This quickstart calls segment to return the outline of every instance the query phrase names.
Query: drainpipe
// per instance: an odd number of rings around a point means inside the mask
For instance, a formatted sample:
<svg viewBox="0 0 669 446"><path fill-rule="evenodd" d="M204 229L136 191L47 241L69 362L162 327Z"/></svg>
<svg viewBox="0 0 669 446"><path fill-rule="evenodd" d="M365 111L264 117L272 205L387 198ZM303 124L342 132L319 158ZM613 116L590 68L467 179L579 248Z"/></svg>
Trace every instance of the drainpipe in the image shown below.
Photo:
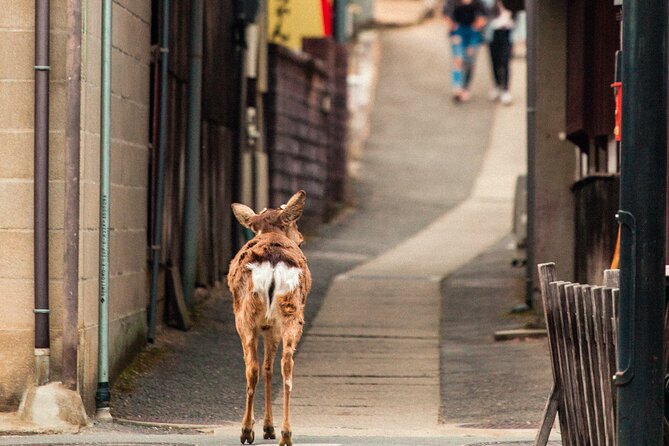
<svg viewBox="0 0 669 446"><path fill-rule="evenodd" d="M189 68L188 102L187 144L185 178L184 218L182 237L183 252L181 261L182 285L185 300L189 307L192 306L193 295L195 284L197 261L199 185L200 157L201 125L202 62L203 48L203 0L191 0Z"/></svg>
<svg viewBox="0 0 669 446"><path fill-rule="evenodd" d="M153 234L151 284L150 296L148 342L153 343L155 339L157 295L158 288L159 265L161 254L163 206L165 160L167 125L167 89L169 54L169 24L170 0L162 0L162 32L160 50L160 89L159 112L159 132L157 152L156 201Z"/></svg>
<svg viewBox="0 0 669 446"><path fill-rule="evenodd" d="M37 386L49 383L50 355L49 322L48 271L48 164L49 142L49 56L50 6L49 0L35 0L35 57L34 140L34 263L35 285L35 377Z"/></svg>
<svg viewBox="0 0 669 446"><path fill-rule="evenodd" d="M536 154L536 92L537 88L536 75L537 24L537 10L538 4L537 0L526 0L527 34L526 38L527 46L527 172L527 206L526 263L526 276L525 309L530 310L533 305L535 264L534 241L535 233L534 229Z"/></svg>
<svg viewBox="0 0 669 446"><path fill-rule="evenodd" d="M346 26L347 16L346 18L348 0L335 0L334 4L335 10L334 36L337 43L346 43Z"/></svg>
<svg viewBox="0 0 669 446"><path fill-rule="evenodd" d="M102 37L101 60L101 90L100 131L100 212L99 245L99 310L98 383L96 398L97 417L102 420L111 418L109 410L110 395L108 365L108 336L109 262L110 183L111 107L111 80L112 18L112 0L102 0Z"/></svg>
<svg viewBox="0 0 669 446"><path fill-rule="evenodd" d="M623 83L620 208L617 217L621 226L620 289L617 372L614 378L618 395L617 418L618 446L663 445L664 366L663 361L665 293L665 216L667 141L667 54L666 50L667 4L665 0L625 0L623 4L623 23L622 79Z"/></svg>
<svg viewBox="0 0 669 446"><path fill-rule="evenodd" d="M79 225L79 210L80 190L79 185L80 151L81 63L81 35L82 31L81 14L81 0L68 0L68 15L67 19L68 37L66 51L67 110L66 123L65 174L65 213L64 222L65 244L63 294L65 299L63 316L62 357L62 382L69 390L76 390L78 381L78 319Z"/></svg>

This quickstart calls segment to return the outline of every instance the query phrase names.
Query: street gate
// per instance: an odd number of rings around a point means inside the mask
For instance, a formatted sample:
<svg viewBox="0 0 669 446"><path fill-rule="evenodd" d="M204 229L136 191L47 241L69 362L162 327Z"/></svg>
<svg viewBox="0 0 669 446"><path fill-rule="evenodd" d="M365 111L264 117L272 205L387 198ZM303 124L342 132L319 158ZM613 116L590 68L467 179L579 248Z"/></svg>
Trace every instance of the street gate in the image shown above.
<svg viewBox="0 0 669 446"><path fill-rule="evenodd" d="M616 430L615 421L615 391L612 380L616 370L616 336L618 291L618 270L606 270L604 277L604 287L558 281L554 262L538 265L540 283L551 357L554 385L543 416L541 428L536 437L535 446L546 446L552 425L558 412L563 445L571 446L614 446Z"/></svg>

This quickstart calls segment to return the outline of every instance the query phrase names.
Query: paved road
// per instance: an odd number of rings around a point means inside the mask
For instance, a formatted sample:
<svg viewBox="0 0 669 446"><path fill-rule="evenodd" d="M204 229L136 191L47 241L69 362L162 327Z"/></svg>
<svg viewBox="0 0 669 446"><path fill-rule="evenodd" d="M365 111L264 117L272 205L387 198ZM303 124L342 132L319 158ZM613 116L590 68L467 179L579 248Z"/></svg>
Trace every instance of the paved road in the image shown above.
<svg viewBox="0 0 669 446"><path fill-rule="evenodd" d="M490 135L493 108L484 98L488 80L486 66L482 66L474 90L478 97L465 106L457 106L450 101L448 78L448 54L442 22L432 21L420 26L385 30L380 33L381 55L375 105L371 118L371 134L360 163L360 174L353 182L355 208L350 214L309 239L305 249L314 278L314 285L307 308L307 330L321 306L333 277L395 246L423 228L467 197L479 171ZM130 373L113 394L112 411L116 417L145 420L187 423L219 423L241 419L244 397L244 373L241 349L234 327L230 303L225 297L211 299L200 312L198 325L188 334L171 331L161 340L159 347L139 358L139 373ZM262 401L262 389L259 385L258 401Z"/></svg>
<svg viewBox="0 0 669 446"><path fill-rule="evenodd" d="M475 304L492 303L490 296L476 295L467 282L481 257L459 270L443 285L413 271L417 265L403 265L403 256L429 252L431 246L442 246L432 253L443 265L426 265L425 271L438 277L468 261L469 254L456 259L466 248L451 229L455 221L470 240L469 227L497 234L496 222L473 221L472 216L482 215L495 206L495 169L506 164L498 158L485 157L495 122L493 108L484 98L489 79L484 59L476 76L473 103L457 106L449 101L447 51L442 24L435 21L420 26L383 31L380 36L383 49L370 139L360 162L360 174L354 181L355 210L309 239L306 250L316 280L307 313L307 335L295 363L300 385L304 398L295 410L296 442L303 445L476 445L489 444L526 446L531 435L527 430L479 429L504 420L498 427L511 427L507 424L535 420L537 398L522 401L523 412L507 416L515 410L507 394L494 396L509 407L490 407L485 394L472 387L480 375L484 381L491 378L490 353L494 347L471 348L478 338L458 340L458 328L464 337L473 328L457 312L458 299L473 299ZM223 294L212 298L201 307L197 326L188 334L168 330L157 347L144 353L128 378L114 388L113 413L118 417L167 422L218 424L223 426L205 435L186 430L99 425L78 436L0 438L0 444L75 443L236 445L244 395L244 374L241 352L233 325L229 299ZM430 299L430 306L421 306L422 318L431 320L424 336L360 335L354 342L379 341L377 351L354 351L355 355L378 355L381 362L391 342L426 342L425 351L408 351L406 355L429 355L430 364L422 376L405 376L410 380L429 380L430 392L418 395L404 387L398 394L406 401L406 420L402 416L403 405L393 405L392 430L364 429L364 421L355 416L356 407L339 407L330 419L326 411L333 411L324 383L308 370L328 368L326 363L310 361L328 352L318 347L323 339L352 336L333 333L324 313L318 314L334 276L354 269L360 277L339 281L339 300L356 279L374 288L377 271L393 274L399 286L407 287L403 269L425 289L410 298L418 310L421 296ZM442 374L454 364L460 367L461 392L453 395L442 379L442 425L436 424L439 407L439 345L442 355ZM503 276L506 252L498 246L486 255L490 268ZM372 409L369 419L383 426L383 400L364 404ZM542 348L514 345L503 351L530 354ZM465 242L482 250L492 235L481 232L480 240ZM417 422L422 404L427 402L434 411ZM384 299L381 285L375 293L363 294L360 299ZM395 308L402 303L402 292L389 295ZM356 316L349 311L339 327L346 327ZM488 351L475 359L462 350ZM433 238L442 231L455 239L444 241ZM478 194L474 204L469 198L475 188L487 192ZM476 323L490 329L494 322L488 320ZM370 394L382 399L385 393L372 390ZM484 183L477 178L484 169L487 173ZM411 325L411 316L397 321ZM351 356L354 367L365 366ZM464 223L456 217L465 215L470 219ZM273 444L258 437L257 444ZM393 364L384 362L383 374ZM449 242L459 248L448 252ZM338 429L342 419L348 429ZM450 313L441 315L440 305ZM375 361L362 361L375 368ZM330 305L330 315L338 310ZM471 360L472 370L464 370ZM378 372L369 375L376 380Z"/></svg>

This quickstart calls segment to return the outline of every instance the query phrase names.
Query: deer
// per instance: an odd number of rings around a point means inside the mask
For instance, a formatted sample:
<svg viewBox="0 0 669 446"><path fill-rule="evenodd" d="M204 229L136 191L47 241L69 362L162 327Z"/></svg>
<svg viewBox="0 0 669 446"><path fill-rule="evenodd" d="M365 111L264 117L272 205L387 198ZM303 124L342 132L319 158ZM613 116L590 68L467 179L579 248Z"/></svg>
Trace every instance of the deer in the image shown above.
<svg viewBox="0 0 669 446"><path fill-rule="evenodd" d="M276 439L272 415L272 377L274 361L280 341L282 345L281 370L283 381L283 421L279 446L292 446L292 431L290 421L290 400L293 387L293 358L303 331L305 305L311 286L311 274L301 247L305 239L298 229L297 222L302 215L307 194L301 190L292 196L286 204L276 209L263 209L258 215L250 207L237 203L232 204L233 213L240 224L254 232L254 237L245 244L231 261L228 276L228 285L232 295L236 329L241 340L246 370L246 404L241 426L240 444L252 444L254 440L254 396L259 377L259 365L257 351L259 336L263 336L264 350L263 366L264 394L264 439Z"/></svg>

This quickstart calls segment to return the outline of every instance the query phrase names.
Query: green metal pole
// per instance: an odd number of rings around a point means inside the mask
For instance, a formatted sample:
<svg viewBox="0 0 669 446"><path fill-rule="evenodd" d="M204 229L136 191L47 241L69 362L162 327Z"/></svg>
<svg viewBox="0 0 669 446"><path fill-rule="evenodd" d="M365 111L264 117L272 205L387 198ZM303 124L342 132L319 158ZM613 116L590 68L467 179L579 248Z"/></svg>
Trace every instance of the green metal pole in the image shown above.
<svg viewBox="0 0 669 446"><path fill-rule="evenodd" d="M620 290L618 340L618 370L615 376L618 397L617 416L618 446L659 446L663 444L664 365L663 350L665 291L665 215L667 140L667 56L665 40L667 25L667 4L665 0L625 0L623 7L622 86L623 84L620 210L617 217L621 225Z"/></svg>
<svg viewBox="0 0 669 446"><path fill-rule="evenodd" d="M202 65L203 43L203 0L191 0L189 68L187 138L184 219L182 237L182 257L181 261L182 283L184 297L188 305L191 306L195 283L197 262L199 183L200 159L201 124Z"/></svg>
<svg viewBox="0 0 669 446"><path fill-rule="evenodd" d="M110 178L111 92L112 6L112 0L102 0L102 34L101 57L101 99L100 122L100 217L99 240L99 310L98 385L96 395L97 418L109 418L109 408L110 394L108 368L108 331L109 269L109 232L110 210Z"/></svg>
<svg viewBox="0 0 669 446"><path fill-rule="evenodd" d="M335 39L338 43L342 43L346 42L346 12L348 0L335 0L335 12L334 35Z"/></svg>
<svg viewBox="0 0 669 446"><path fill-rule="evenodd" d="M158 280L162 238L162 227L165 159L167 128L167 89L169 54L169 32L170 0L162 0L162 31L160 49L160 91L159 114L159 134L157 150L156 204L153 235L152 252L152 263L150 296L148 342L153 343L155 339Z"/></svg>

